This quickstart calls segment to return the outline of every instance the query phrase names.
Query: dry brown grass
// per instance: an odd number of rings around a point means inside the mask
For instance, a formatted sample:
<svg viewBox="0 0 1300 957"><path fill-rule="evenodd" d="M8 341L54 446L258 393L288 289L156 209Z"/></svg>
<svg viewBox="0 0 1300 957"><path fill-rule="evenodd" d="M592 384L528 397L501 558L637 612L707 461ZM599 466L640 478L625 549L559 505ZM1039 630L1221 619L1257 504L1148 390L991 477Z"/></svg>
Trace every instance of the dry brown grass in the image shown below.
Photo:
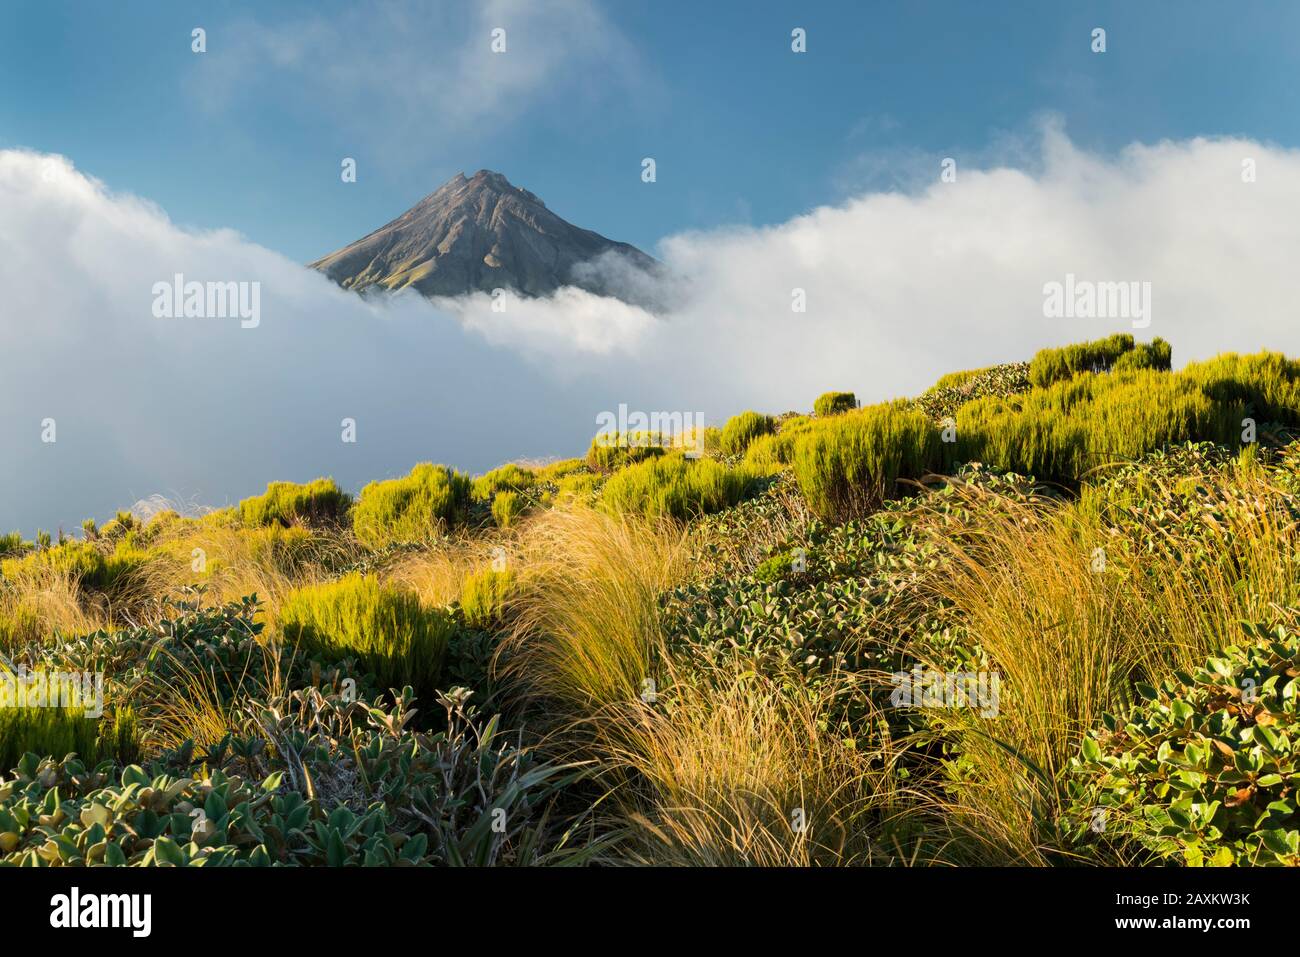
<svg viewBox="0 0 1300 957"><path fill-rule="evenodd" d="M43 642L56 633L78 635L110 626L111 616L107 604L88 600L81 590L77 577L69 572L38 565L29 572L0 582L0 648L11 649L29 642Z"/></svg>
<svg viewBox="0 0 1300 957"><path fill-rule="evenodd" d="M685 575L684 530L669 522L656 523L627 516L613 516L577 505L547 511L523 527L510 567L516 574L517 587L508 607L514 625L503 641L499 659L506 673L529 696L553 701L571 718L586 719L640 697L647 680L663 680L656 672L663 648L658 597Z"/></svg>
<svg viewBox="0 0 1300 957"><path fill-rule="evenodd" d="M619 710L622 744L609 757L633 773L632 783L620 798L638 836L631 856L644 863L699 866L840 866L890 863L894 857L873 841L882 823L900 810L894 751L888 739L880 738L870 751L861 750L831 726L825 688L820 694L753 673L742 660L722 666L702 683L673 687L659 706L638 703Z"/></svg>

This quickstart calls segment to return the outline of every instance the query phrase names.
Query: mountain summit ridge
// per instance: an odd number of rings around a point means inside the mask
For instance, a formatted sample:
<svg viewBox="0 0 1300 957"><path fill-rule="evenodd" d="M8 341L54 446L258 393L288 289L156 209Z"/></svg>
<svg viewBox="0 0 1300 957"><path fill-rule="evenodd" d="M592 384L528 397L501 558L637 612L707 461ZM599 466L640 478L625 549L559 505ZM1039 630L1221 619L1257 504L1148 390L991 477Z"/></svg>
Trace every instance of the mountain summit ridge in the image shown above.
<svg viewBox="0 0 1300 957"><path fill-rule="evenodd" d="M376 288L393 291L409 287L429 297L454 296L506 287L527 296L543 296L571 284L602 295L612 294L601 278L602 270L583 265L612 255L639 269L650 271L657 262L635 247L575 226L553 213L535 193L514 185L501 173L481 168L471 178L460 172L395 219L358 240L309 264L343 287L359 291Z"/></svg>

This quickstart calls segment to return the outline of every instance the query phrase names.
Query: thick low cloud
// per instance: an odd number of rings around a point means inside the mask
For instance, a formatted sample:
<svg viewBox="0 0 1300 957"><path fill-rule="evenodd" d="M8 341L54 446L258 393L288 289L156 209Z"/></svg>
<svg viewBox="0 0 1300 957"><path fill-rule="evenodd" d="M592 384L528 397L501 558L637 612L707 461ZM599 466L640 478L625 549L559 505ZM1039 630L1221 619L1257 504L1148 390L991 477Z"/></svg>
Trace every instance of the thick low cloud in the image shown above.
<svg viewBox="0 0 1300 957"><path fill-rule="evenodd" d="M806 407L826 388L853 389L866 401L919 392L945 371L1026 357L1038 348L1132 329L1127 319L1046 319L1043 286L1072 274L1082 280L1151 282L1152 323L1135 334L1171 340L1177 364L1226 350L1300 352L1300 328L1292 314L1292 270L1300 242L1300 153L1250 141L1222 139L1134 146L1116 157L1091 156L1049 127L1031 167L966 169L917 193L870 193L769 228L727 228L670 237L656 251L674 279L660 297L655 313L569 288L546 300L471 298L431 304L410 295L376 303L339 290L310 270L229 232L188 233L141 199L113 194L60 158L15 151L0 153L0 333L3 464L0 468L0 527L65 527L155 493L216 506L257 491L267 481L331 474L352 489L428 458L478 470L512 458L581 452L600 412L618 407L702 413L711 423L748 406L773 411ZM261 282L261 320L255 329L236 320L155 318L152 287L178 273L188 280ZM344 417L357 419L358 443L339 441ZM57 442L40 441L45 418L56 420ZM792 311L793 290L805 291L807 310ZM1245 160L1254 161L1255 182L1242 181Z"/></svg>
<svg viewBox="0 0 1300 957"><path fill-rule="evenodd" d="M377 304L336 288L322 276L229 232L190 233L173 226L160 210L135 198L113 195L57 157L5 151L0 154L0 333L3 466L0 470L0 528L74 528L84 516L103 518L152 494L205 505L223 505L254 492L273 479L303 480L329 473L349 488L406 471L415 461L433 459L481 471L509 458L581 451L595 430L588 377L578 369L566 385L512 351L503 351L415 296ZM260 282L260 322L246 329L239 319L158 318L154 314L154 286L179 274L187 281ZM344 418L356 420L356 443L342 442ZM42 442L46 419L54 420L54 442Z"/></svg>

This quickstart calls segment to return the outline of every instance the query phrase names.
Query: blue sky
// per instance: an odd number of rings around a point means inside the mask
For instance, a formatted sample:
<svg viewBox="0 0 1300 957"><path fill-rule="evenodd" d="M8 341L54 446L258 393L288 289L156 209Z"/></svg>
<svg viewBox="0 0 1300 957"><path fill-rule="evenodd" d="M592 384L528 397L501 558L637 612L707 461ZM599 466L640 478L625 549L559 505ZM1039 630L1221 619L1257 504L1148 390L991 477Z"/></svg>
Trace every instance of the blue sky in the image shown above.
<svg viewBox="0 0 1300 957"><path fill-rule="evenodd" d="M0 20L0 145L60 153L111 188L149 198L183 227L228 227L302 262L335 249L402 211L460 170L497 168L571 221L650 249L667 234L728 224L767 225L866 189L904 185L951 154L964 163L1006 158L1044 112L1060 116L1076 145L1109 152L1133 141L1233 133L1292 147L1300 137L1295 83L1300 5L1289 3L1191 3L737 2L554 2L540 19L516 12L529 5L438 2L367 7L336 3L169 2L5 4ZM543 60L536 72L490 96L481 91L507 57ZM494 15L507 30L508 53L494 61L484 28ZM338 163L346 155L359 160L358 183L341 184ZM642 156L656 158L659 181L649 187L638 178ZM790 53L790 29L808 30L808 53ZM190 30L207 29L208 53L191 53ZM1089 51L1092 27L1107 29L1107 53ZM465 66L449 78L440 73L457 57ZM446 98L413 94L425 82Z"/></svg>
<svg viewBox="0 0 1300 957"><path fill-rule="evenodd" d="M230 504L276 481L331 475L350 490L432 459L477 473L513 459L581 454L609 410L687 411L717 426L741 410L805 410L826 389L847 389L867 403L920 393L945 372L1032 357L1036 350L1130 329L1130 318L1052 317L1044 307L1044 287L1070 275L1151 285L1142 333L1172 342L1175 366L1230 350L1300 352L1292 276L1300 245L1300 111L1295 100L1300 3L780 2L773 0L485 0L418 3L53 2L0 4L0 170L0 448L0 528L70 527L155 494L200 507ZM676 301L665 316L569 288L495 312L484 295L433 304L412 296L371 304L301 266L394 218L458 172L499 169L567 219L660 256ZM160 320L152 310L154 284L175 276L255 283L263 292L259 324ZM959 179L940 184L940 160L957 159ZM792 28L807 29L808 53L790 52ZM358 445L340 441L344 416L358 422ZM342 158L357 159L358 183L340 181ZM1092 28L1106 29L1107 52L1090 52ZM207 53L190 52L193 28L206 29ZM641 182L641 160L656 159L657 183ZM506 53L491 53L492 28L506 29ZM45 418L58 420L58 443L40 440Z"/></svg>

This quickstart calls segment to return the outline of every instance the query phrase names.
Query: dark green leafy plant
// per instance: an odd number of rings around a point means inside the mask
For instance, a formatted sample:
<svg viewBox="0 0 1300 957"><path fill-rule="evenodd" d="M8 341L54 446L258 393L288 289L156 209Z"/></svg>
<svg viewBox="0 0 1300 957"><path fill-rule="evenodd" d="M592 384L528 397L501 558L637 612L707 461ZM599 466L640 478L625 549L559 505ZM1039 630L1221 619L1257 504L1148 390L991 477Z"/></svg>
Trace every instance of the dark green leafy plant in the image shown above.
<svg viewBox="0 0 1300 957"><path fill-rule="evenodd" d="M1158 687L1138 685L1143 701L1123 720L1107 716L1104 727L1087 736L1072 769L1072 816L1078 839L1093 836L1120 848L1132 843L1152 856L1193 865L1300 865L1300 701L1300 635L1285 625L1243 624L1243 643L1225 649L1192 674L1175 674Z"/></svg>

